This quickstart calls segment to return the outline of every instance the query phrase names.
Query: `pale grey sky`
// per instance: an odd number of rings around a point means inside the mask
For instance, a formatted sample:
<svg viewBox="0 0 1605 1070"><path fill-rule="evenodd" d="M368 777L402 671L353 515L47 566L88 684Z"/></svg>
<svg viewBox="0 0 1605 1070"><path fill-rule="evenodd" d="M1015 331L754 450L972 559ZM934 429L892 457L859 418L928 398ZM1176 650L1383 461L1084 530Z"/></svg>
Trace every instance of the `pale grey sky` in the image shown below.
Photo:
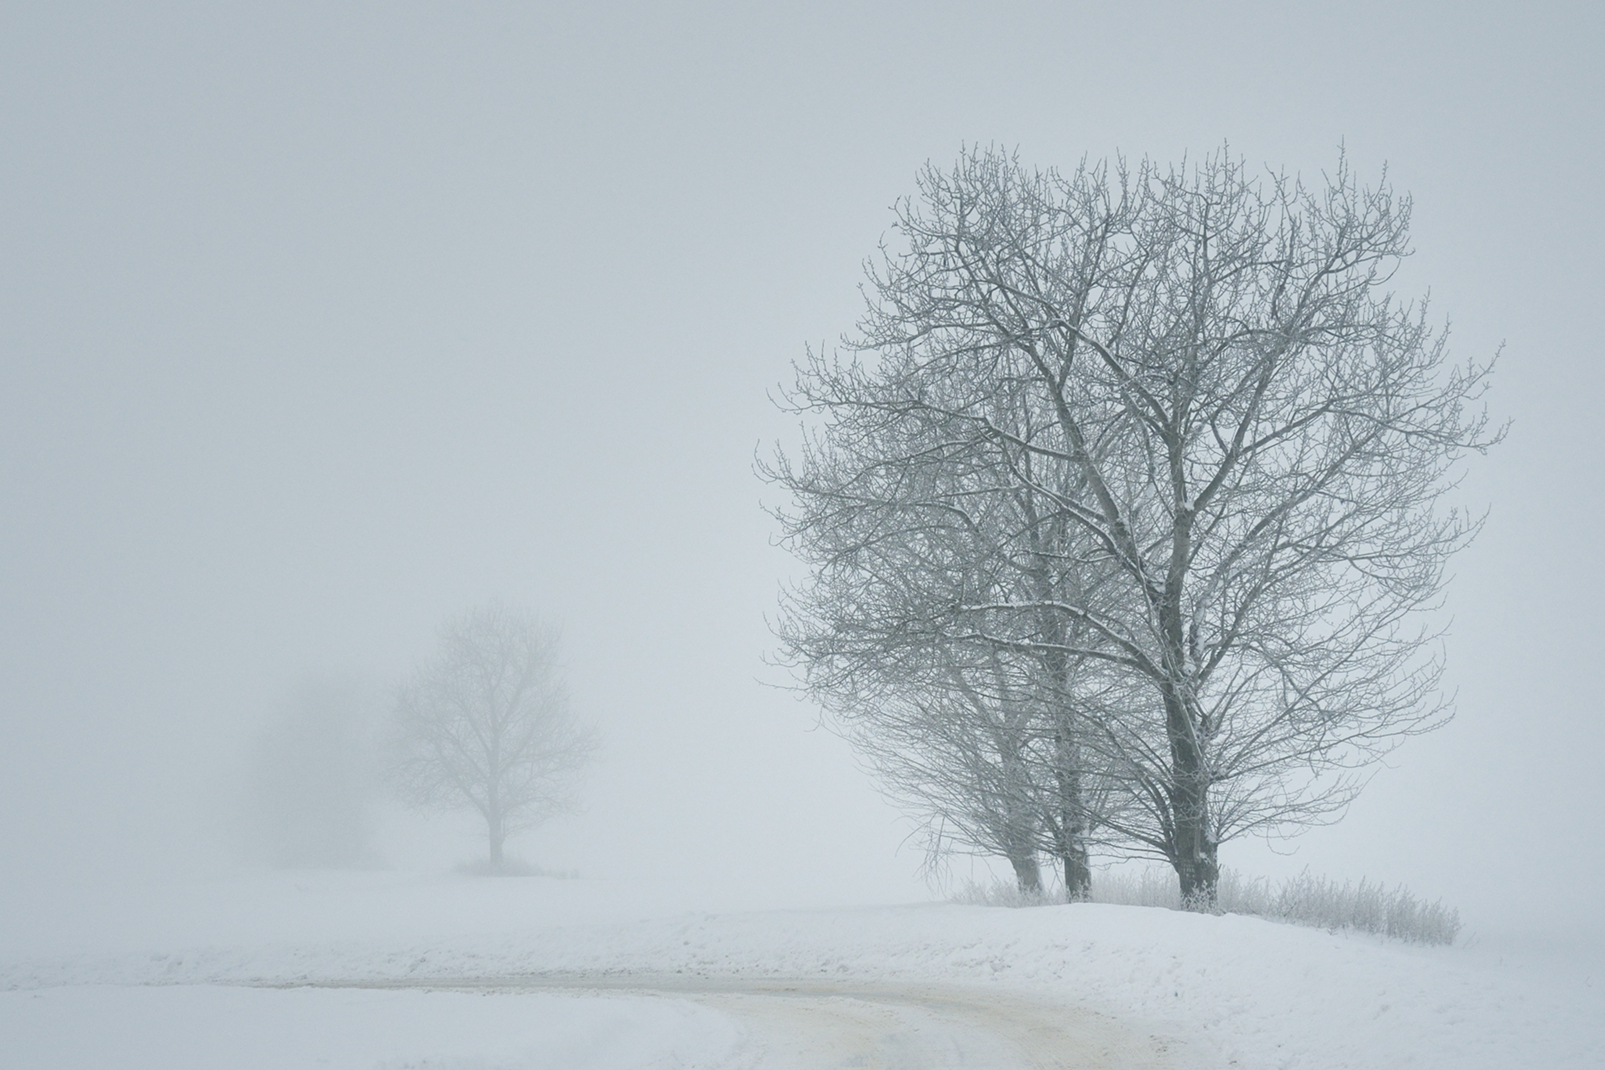
<svg viewBox="0 0 1605 1070"><path fill-rule="evenodd" d="M193 819L264 713L301 672L336 667L388 682L429 649L439 619L493 595L521 600L564 624L574 701L609 738L588 790L589 811L532 837L533 854L587 872L679 871L843 898L919 894L903 827L805 705L757 683L776 586L794 568L770 545L752 453L789 429L765 398L803 349L852 326L860 270L923 161L950 162L965 143L999 143L1044 166L1120 152L1168 161L1228 144L1249 161L1311 174L1333 167L1342 142L1355 169L1414 193L1417 254L1399 281L1452 323L1455 353L1480 359L1507 342L1492 410L1515 421L1509 442L1467 479L1465 501L1493 508L1483 539L1456 564L1449 669L1462 714L1449 729L1406 746L1342 825L1307 836L1291 861L1229 845L1227 864L1404 881L1483 920L1566 910L1605 874L1605 833L1595 815L1605 723L1596 684L1603 585L1595 534L1605 506L1596 424L1605 389L1594 318L1601 290L1604 18L1580 4L413 4L95 5L11 4L0 10L0 847L8 873L205 857Z"/></svg>

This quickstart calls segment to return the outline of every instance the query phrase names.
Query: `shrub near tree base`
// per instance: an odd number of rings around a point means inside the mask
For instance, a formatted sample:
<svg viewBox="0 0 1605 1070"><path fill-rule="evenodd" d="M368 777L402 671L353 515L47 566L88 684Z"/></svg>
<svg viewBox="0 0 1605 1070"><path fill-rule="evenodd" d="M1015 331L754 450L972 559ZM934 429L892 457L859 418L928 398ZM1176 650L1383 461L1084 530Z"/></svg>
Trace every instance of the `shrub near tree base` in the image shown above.
<svg viewBox="0 0 1605 1070"><path fill-rule="evenodd" d="M1426 903L1401 886L1390 889L1363 879L1358 884L1337 882L1305 872L1274 887L1267 879L1244 880L1232 869L1222 868L1215 901L1209 909L1212 913L1252 915L1317 928L1363 932L1413 943L1451 945L1463 927L1457 911L1437 901ZM1089 902L1180 910L1184 906L1174 880L1161 871L1147 869L1135 875L1106 873L1094 876ZM1013 907L1039 906L1062 902L1061 898L1040 891L1031 895L1010 884L981 885L971 882L953 898L957 902L973 905Z"/></svg>

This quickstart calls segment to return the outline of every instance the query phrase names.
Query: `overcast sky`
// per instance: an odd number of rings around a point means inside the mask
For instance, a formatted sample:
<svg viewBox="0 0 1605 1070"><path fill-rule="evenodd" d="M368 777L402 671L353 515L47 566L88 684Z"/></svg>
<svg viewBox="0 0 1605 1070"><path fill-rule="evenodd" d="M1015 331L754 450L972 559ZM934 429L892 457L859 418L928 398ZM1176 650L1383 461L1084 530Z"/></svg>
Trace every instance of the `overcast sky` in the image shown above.
<svg viewBox="0 0 1605 1070"><path fill-rule="evenodd" d="M1603 877L1600 522L1605 516L1599 423L1605 392L1600 346L1603 17L1586 4L341 4L6 4L0 15L0 862L9 876L205 862L215 847L203 816L268 711L305 672L347 671L387 687L430 649L440 619L495 595L525 603L563 626L574 705L608 740L579 815L526 841L538 861L604 875L659 873L844 900L925 895L906 828L805 704L761 684L777 586L797 569L774 547L751 462L791 428L766 398L805 349L853 326L860 273L923 162L951 163L965 144L998 144L1043 167L1121 152L1168 162L1228 145L1248 161L1318 177L1345 147L1356 172L1415 194L1415 255L1398 282L1451 324L1455 355L1482 360L1505 342L1491 409L1513 432L1465 481L1464 501L1491 510L1485 533L1454 567L1449 677L1461 709L1455 724L1398 752L1343 824L1305 836L1290 859L1234 843L1222 859L1256 873L1297 869L1402 882L1460 905L1475 927L1582 910Z"/></svg>

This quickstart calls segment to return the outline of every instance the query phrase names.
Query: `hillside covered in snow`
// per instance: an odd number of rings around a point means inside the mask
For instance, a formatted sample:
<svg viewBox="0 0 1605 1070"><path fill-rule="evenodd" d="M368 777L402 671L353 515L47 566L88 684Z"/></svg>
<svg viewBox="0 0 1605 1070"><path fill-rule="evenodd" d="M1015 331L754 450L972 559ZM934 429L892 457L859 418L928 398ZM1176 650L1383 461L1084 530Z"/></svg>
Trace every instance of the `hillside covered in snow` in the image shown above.
<svg viewBox="0 0 1605 1070"><path fill-rule="evenodd" d="M807 1052L775 1053L753 1039L740 994L803 987L836 1007L915 990L978 1003L1013 998L1096 1018L1112 1036L1145 1045L1147 1062L1086 1064L1278 1068L1437 1067L1473 1070L1529 1066L1582 1070L1605 1061L1605 979L1584 952L1545 957L1537 948L1420 947L1245 918L1094 904L1007 909L940 903L782 910L698 909L669 893L604 881L371 874L304 873L134 889L101 901L63 899L8 929L0 978L0 1042L12 1067L125 1066L338 1066L356 1068L422 1066L620 1068L810 1065Z"/></svg>

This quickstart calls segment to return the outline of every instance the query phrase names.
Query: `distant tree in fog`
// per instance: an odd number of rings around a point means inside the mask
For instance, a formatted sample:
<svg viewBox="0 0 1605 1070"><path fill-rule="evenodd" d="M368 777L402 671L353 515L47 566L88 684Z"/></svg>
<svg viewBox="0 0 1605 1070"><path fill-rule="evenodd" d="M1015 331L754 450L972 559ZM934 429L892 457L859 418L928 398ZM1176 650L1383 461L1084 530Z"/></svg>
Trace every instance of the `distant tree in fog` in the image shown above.
<svg viewBox="0 0 1605 1070"><path fill-rule="evenodd" d="M474 809L485 819L491 871L504 869L503 846L508 835L534 825L573 804L576 776L595 751L595 736L572 716L557 663L558 635L528 615L493 602L448 622L441 630L439 651L398 693L394 722L393 780L403 800L419 808Z"/></svg>
<svg viewBox="0 0 1605 1070"><path fill-rule="evenodd" d="M358 683L335 676L310 676L300 681L256 738L244 777L245 830L254 852L275 866L347 867L364 861L373 831L371 804L376 790L372 756L373 705Z"/></svg>

